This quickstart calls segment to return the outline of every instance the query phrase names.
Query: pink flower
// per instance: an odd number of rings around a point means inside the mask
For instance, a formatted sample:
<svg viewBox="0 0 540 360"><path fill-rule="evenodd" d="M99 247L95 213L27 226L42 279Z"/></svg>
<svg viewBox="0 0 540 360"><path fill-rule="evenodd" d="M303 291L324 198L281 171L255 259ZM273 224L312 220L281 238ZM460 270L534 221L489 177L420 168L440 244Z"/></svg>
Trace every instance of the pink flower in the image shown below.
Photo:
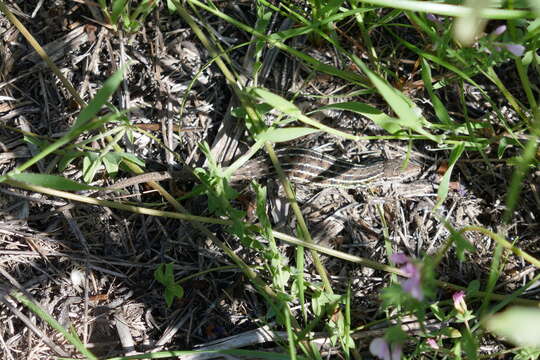
<svg viewBox="0 0 540 360"><path fill-rule="evenodd" d="M412 297L420 301L424 300L423 299L423 292L421 286L421 275L420 270L417 265L410 263L410 262L400 269L403 271L410 277L402 283L402 287L404 291L409 293Z"/></svg>
<svg viewBox="0 0 540 360"><path fill-rule="evenodd" d="M409 263L409 257L402 253L394 253L393 255L392 253L391 259L394 263L398 265L407 263L408 261Z"/></svg>
<svg viewBox="0 0 540 360"><path fill-rule="evenodd" d="M464 314L467 310L467 306L464 299L465 297L465 292L463 291L458 291L452 295L453 303L454 303L454 307L459 313Z"/></svg>
<svg viewBox="0 0 540 360"><path fill-rule="evenodd" d="M404 254L400 253L396 253L391 256L391 260L398 265L405 264L401 269L405 274L409 278L401 284L404 291L410 294L414 298L420 301L422 301L424 297L421 285L421 274L420 267L412 262L409 257Z"/></svg>
<svg viewBox="0 0 540 360"><path fill-rule="evenodd" d="M432 338L428 338L426 341L428 345L429 346L433 349L435 350L439 350L439 347L436 341Z"/></svg>
<svg viewBox="0 0 540 360"><path fill-rule="evenodd" d="M374 338L370 344L369 349L372 355L382 360L400 360L402 352L402 345L397 343L390 344L383 338Z"/></svg>

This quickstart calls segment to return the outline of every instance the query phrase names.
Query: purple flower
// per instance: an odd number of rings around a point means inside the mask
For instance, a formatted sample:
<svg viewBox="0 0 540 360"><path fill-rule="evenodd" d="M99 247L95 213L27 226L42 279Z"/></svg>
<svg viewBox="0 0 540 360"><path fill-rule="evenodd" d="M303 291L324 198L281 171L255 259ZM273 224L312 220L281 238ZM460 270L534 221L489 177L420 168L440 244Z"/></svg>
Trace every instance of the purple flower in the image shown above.
<svg viewBox="0 0 540 360"><path fill-rule="evenodd" d="M515 44L510 43L506 44L499 44L505 48L514 55L520 57L518 56L522 56L525 50L525 47L519 44Z"/></svg>
<svg viewBox="0 0 540 360"><path fill-rule="evenodd" d="M503 48L504 48L516 56L522 56L525 50L525 47L519 44L507 43L494 42L493 45L494 45L494 49L499 52L503 50Z"/></svg>
<svg viewBox="0 0 540 360"><path fill-rule="evenodd" d="M463 291L458 291L452 295L453 303L454 303L454 307L459 313L464 314L467 310L467 306L464 299L465 297L465 292Z"/></svg>
<svg viewBox="0 0 540 360"><path fill-rule="evenodd" d="M519 44L509 43L493 42L494 49L500 52L503 48L507 50L516 56L522 56L525 50L524 46ZM503 34L507 29L507 25L501 25L491 32L490 37L493 39Z"/></svg>
<svg viewBox="0 0 540 360"><path fill-rule="evenodd" d="M400 270L404 272L408 279L404 281L401 285L404 291L410 294L414 298L420 301L422 301L424 297L421 285L421 273L419 265L414 264L407 256L401 253L396 253L391 256L391 260L398 265L405 264Z"/></svg>
<svg viewBox="0 0 540 360"><path fill-rule="evenodd" d="M443 23L442 19L443 19L442 17L438 17L435 15L431 13L428 13L426 16L427 19L438 24L442 24Z"/></svg>
<svg viewBox="0 0 540 360"><path fill-rule="evenodd" d="M500 25L493 31L492 31L491 35L494 36L498 36L502 34L506 31L507 28L506 25Z"/></svg>
<svg viewBox="0 0 540 360"><path fill-rule="evenodd" d="M402 352L402 345L397 343L390 344L383 338L374 338L370 344L369 349L372 355L382 360L400 360Z"/></svg>

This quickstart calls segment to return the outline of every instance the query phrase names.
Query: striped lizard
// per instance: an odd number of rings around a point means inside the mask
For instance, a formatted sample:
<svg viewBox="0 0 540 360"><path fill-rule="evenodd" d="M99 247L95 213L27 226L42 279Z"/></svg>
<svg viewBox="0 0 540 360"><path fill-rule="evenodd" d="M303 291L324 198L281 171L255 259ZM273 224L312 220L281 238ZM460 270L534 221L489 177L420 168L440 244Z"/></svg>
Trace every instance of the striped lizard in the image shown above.
<svg viewBox="0 0 540 360"><path fill-rule="evenodd" d="M303 148L285 148L276 151L280 163L290 180L295 183L315 187L330 187L351 188L364 187L368 185L379 185L385 182L402 182L419 175L421 171L421 166L411 162L403 169L403 160L397 159L373 159L360 163L356 163L340 159L314 150ZM231 178L231 183L239 182L272 175L275 171L268 159L261 158L248 161L244 166L237 170Z"/></svg>
<svg viewBox="0 0 540 360"><path fill-rule="evenodd" d="M421 171L421 165L411 162L403 169L403 161L399 159L384 159L380 158L367 160L360 163L356 163L340 159L311 149L290 147L277 150L277 156L285 172L293 183L316 187L358 188L373 185L380 185L390 182L403 182L419 175ZM273 175L275 171L269 159L263 157L250 160L233 174L230 180L232 184ZM153 181L160 181L168 179L193 178L192 174L187 171L181 171L172 175L168 172L153 172L140 175L117 182L107 189L111 190L118 189L144 182Z"/></svg>

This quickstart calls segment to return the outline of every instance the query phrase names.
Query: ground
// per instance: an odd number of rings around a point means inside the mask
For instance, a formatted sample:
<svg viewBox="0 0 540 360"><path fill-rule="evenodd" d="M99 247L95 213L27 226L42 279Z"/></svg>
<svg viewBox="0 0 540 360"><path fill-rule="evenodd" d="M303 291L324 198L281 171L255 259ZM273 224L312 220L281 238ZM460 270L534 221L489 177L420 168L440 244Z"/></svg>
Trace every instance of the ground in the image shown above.
<svg viewBox="0 0 540 360"><path fill-rule="evenodd" d="M254 340L250 337L256 329L284 330L268 315L273 311L258 288L219 244L226 244L268 284L273 283L262 252L221 225L206 225L211 236L187 221L93 205L3 184L0 188L0 268L2 292L22 291L66 328L72 327L94 354L105 357L163 350L192 350L195 346L235 335L245 342L237 347L283 352L279 342ZM510 223L502 224L514 165L509 159L520 155L520 146L500 146L522 119L499 89L480 72L470 74L481 91L441 68L431 75L448 83L436 91L452 118L461 123L463 137L468 126L477 126L486 141L481 151L466 150L453 169L447 199L437 205L437 192L449 165L451 142L437 144L425 137L384 136L389 134L366 116L339 108L310 113L321 106L353 101L365 103L389 115L393 112L381 95L350 80L311 68L308 63L273 45L256 51L243 45L254 37L216 16L202 11L196 20L228 57L229 64L247 84L263 87L295 103L304 113L332 128L373 139L354 141L323 131L276 144L277 148L299 147L317 150L357 164L368 158L409 158L422 166L422 174L406 185L388 182L349 189L295 185L295 192L316 243L387 265L389 248L414 258L435 257L446 244L452 230L474 225L497 232L533 256L539 253L538 197L539 175L536 168L523 179L520 197ZM88 102L116 70L129 63L119 89L112 95L109 111L128 110L127 116L104 126L125 152L137 157L147 173L157 171L179 172L186 168L208 168L208 161L198 144L206 142L216 162L226 168L253 144L241 113L242 104L210 53L186 22L161 3L134 32L114 31L97 7L83 2L58 0L54 5L23 1L8 1L7 6L42 46L82 99ZM7 18L0 16L0 146L0 173L5 174L37 154L72 128L81 111L75 99ZM5 294L0 305L0 352L3 359L44 359L59 356L77 356L73 346L20 303ZM89 131L76 138L78 147L65 146L30 167L29 172L58 174L75 181L104 188L134 175L113 156L92 171L92 165L110 141ZM331 256L322 257L335 293L344 295L350 288L352 328L358 329L380 317L380 291L389 284L389 273ZM418 55L398 41L385 26L370 31L372 45L378 52L380 68L386 69L388 82L408 96L427 120L437 124L438 115L422 80ZM470 231L466 236L476 251L467 253L460 263L453 247L445 254L437 269L437 279L465 288L474 280L486 283L497 243L483 233ZM161 210L174 210L155 189L141 182L115 190L77 190L80 195ZM283 190L274 177L255 179L268 187L267 213L276 231L298 236L297 224ZM326 64L365 79L365 75L334 46L299 35L286 44ZM197 181L181 178L159 182L193 215L217 218L206 195L191 193ZM495 293L509 294L534 277L536 268L510 252L505 254ZM172 264L174 277L185 293L168 307L164 296L165 288L154 276L159 264ZM338 25L341 45L366 61L370 56L358 32L345 22ZM527 103L511 60L496 62L494 70L519 102ZM234 188L242 194L231 205L245 212L244 224L258 224L253 189L246 183ZM217 8L244 23L255 27L256 12L254 2L218 3ZM321 290L321 280L307 255L304 275L311 294ZM294 247L278 241L283 269L298 265ZM380 329L354 331L358 351L367 353L369 341ZM505 342L485 336L479 346L483 355L505 350ZM274 12L268 33L297 26ZM412 27L400 36L415 45L425 42ZM450 299L453 289L439 287L432 300ZM260 54L263 67L255 84L251 75ZM265 113L267 123L284 115L276 110ZM318 323L312 330L325 340L325 327ZM336 348L327 344L322 350L339 358ZM397 24L409 24L404 14L391 19ZM443 328L446 324L431 316L427 321ZM377 16L390 16L392 10L380 8ZM538 74L530 74L530 79L538 85ZM432 133L444 134L443 124ZM293 310L301 322L302 311ZM266 247L269 240L257 238ZM79 156L67 156L77 149ZM523 297L534 299L534 292Z"/></svg>

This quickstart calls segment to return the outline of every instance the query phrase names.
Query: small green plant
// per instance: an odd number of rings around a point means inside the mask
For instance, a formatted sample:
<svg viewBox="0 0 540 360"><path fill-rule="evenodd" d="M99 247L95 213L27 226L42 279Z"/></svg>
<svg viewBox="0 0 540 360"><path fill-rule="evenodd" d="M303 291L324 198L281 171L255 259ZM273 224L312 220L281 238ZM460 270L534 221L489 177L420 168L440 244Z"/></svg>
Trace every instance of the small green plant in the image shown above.
<svg viewBox="0 0 540 360"><path fill-rule="evenodd" d="M180 300L184 294L184 290L182 286L177 283L174 278L173 267L173 263L167 264L160 264L158 268L154 272L154 278L160 283L165 286L165 290L164 294L165 300L167 307L171 307L173 301L176 296Z"/></svg>
<svg viewBox="0 0 540 360"><path fill-rule="evenodd" d="M341 0L324 1L316 0L310 0L308 1L311 11L311 22L314 23L322 22L325 19L339 12L340 6L345 1ZM322 31L327 34L331 34L333 31L333 23L329 22L321 26ZM322 43L323 39L314 32L312 34L313 38L311 38L317 42L315 43Z"/></svg>
<svg viewBox="0 0 540 360"><path fill-rule="evenodd" d="M154 10L158 4L159 0L143 0L136 6L132 0L113 0L109 1L105 0L99 0L98 2L107 21L118 30L119 24L121 24L122 28L129 33L133 33L139 30L142 23L152 10Z"/></svg>

